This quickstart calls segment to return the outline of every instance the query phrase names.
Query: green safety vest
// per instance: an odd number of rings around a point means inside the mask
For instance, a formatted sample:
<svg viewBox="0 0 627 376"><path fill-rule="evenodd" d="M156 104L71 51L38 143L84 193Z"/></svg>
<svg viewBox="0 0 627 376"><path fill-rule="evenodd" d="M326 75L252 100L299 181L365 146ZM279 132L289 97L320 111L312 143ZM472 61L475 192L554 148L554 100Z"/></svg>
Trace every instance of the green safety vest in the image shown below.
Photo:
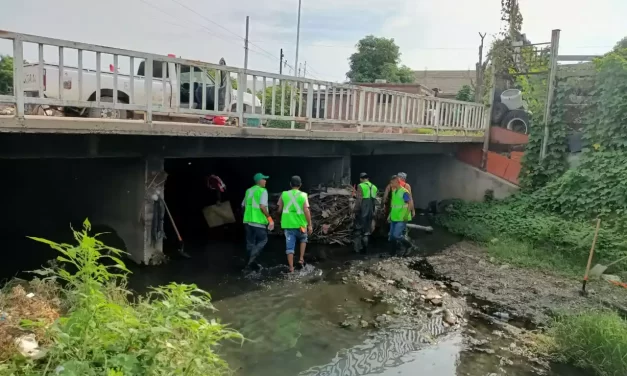
<svg viewBox="0 0 627 376"><path fill-rule="evenodd" d="M362 198L365 199L376 198L378 190L378 188L370 182L364 182L359 184L359 185L362 190Z"/></svg>
<svg viewBox="0 0 627 376"><path fill-rule="evenodd" d="M411 212L407 202L405 202L403 197L405 193L409 193L409 191L403 187L399 187L399 188L392 192L391 206L390 215L390 220L393 222L405 222L411 220Z"/></svg>
<svg viewBox="0 0 627 376"><path fill-rule="evenodd" d="M283 191L281 198L283 205L283 209L281 217L281 227L284 229L298 229L302 227L307 227L308 225L307 219L304 212L304 206L307 199L307 194L298 190Z"/></svg>
<svg viewBox="0 0 627 376"><path fill-rule="evenodd" d="M263 192L266 192L266 189L256 185L246 191L244 219L244 223L254 223L258 224L267 225L269 222L265 215L262 211L260 207L260 202Z"/></svg>

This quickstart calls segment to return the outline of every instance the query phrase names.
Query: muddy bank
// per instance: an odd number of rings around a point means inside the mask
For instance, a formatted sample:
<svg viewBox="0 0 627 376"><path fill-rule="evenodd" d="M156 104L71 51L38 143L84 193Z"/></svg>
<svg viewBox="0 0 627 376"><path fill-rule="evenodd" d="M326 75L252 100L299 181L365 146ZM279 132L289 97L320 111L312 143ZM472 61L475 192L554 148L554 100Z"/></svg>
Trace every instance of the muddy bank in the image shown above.
<svg viewBox="0 0 627 376"><path fill-rule="evenodd" d="M552 275L546 272L514 267L491 258L480 246L464 241L449 247L439 254L427 257L423 266L430 270L421 270L426 274L432 274L428 277L445 279L450 283L457 283L461 288L462 292L488 302L493 306L502 307L505 314L528 320L537 325L547 323L551 316L564 311L574 312L601 306L611 306L626 312L627 290L610 284L605 281L591 281L588 286L589 297L580 297L581 281Z"/></svg>

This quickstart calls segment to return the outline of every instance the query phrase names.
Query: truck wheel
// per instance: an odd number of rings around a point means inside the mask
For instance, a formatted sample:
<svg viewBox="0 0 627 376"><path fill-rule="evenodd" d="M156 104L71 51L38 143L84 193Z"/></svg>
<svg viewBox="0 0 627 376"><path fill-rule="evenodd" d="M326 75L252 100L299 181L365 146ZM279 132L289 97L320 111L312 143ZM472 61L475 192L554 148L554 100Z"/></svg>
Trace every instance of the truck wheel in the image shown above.
<svg viewBox="0 0 627 376"><path fill-rule="evenodd" d="M509 110L506 105L500 102L494 102L491 116L492 124L500 124L505 116Z"/></svg>
<svg viewBox="0 0 627 376"><path fill-rule="evenodd" d="M515 132L524 134L528 134L529 128L529 115L526 111L522 110L513 110L508 112L501 122L502 127Z"/></svg>
<svg viewBox="0 0 627 376"><path fill-rule="evenodd" d="M124 110L105 108L89 108L88 113L88 117L93 118L98 118L119 119L128 119L128 111ZM101 97L101 102L113 103L113 97ZM119 98L118 101L120 103Z"/></svg>

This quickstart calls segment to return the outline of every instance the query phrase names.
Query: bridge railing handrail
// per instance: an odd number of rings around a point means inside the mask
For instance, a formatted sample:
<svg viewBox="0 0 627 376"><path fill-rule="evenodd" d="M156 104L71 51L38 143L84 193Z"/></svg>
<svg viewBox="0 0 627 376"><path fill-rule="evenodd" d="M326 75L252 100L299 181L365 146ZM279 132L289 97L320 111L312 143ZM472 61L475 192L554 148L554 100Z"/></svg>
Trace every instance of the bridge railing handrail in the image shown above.
<svg viewBox="0 0 627 376"><path fill-rule="evenodd" d="M312 130L312 124L348 125L363 133L365 127L397 127L413 129L428 128L438 134L440 130L454 130L464 132L483 131L488 123L489 111L483 104L458 101L353 84L337 83L309 78L289 76L168 56L0 30L0 39L13 40L14 74L13 95L0 95L0 102L15 103L17 118L24 118L26 105L41 105L84 108L99 108L145 112L144 121L150 124L154 113L163 113L171 115L220 115L239 119L238 126L255 119L262 121L289 121L292 129L297 128L296 123L304 123L305 130ZM57 47L58 54L58 98L46 98L44 83L44 46ZM34 96L26 96L24 88L24 44L38 45L37 78L38 88ZM184 106L181 101L181 67L189 67L190 101ZM77 70L77 93L64 87L66 70ZM77 50L77 69L64 64L64 49ZM96 78L95 93L85 92L84 75L94 71ZM83 52L96 53L96 70L86 70L83 61ZM113 72L102 71L102 54L113 56ZM129 58L129 75L118 72L119 57ZM112 90L113 102L101 101L102 90ZM144 60L144 75L134 72L138 60ZM137 95L136 81L143 79L143 94ZM200 69L202 82L194 83L196 68ZM156 77L152 70L161 63L161 77ZM102 84L103 78L112 79L112 88ZM128 78L130 82L120 87L120 77ZM223 74L227 74L225 87L219 86ZM209 103L206 97L212 94L219 99ZM194 98L198 87L202 87L201 98ZM176 68L176 76L168 73L171 66ZM217 83L211 87L208 78ZM233 80L238 84L233 90ZM144 101L136 100L143 95Z"/></svg>

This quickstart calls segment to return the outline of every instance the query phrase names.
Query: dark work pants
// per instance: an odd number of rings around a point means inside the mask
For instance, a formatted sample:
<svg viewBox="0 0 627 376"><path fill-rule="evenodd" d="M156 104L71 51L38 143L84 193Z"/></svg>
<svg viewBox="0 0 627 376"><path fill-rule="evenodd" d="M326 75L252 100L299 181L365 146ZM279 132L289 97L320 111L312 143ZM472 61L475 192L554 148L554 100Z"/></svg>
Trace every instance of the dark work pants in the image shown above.
<svg viewBox="0 0 627 376"><path fill-rule="evenodd" d="M246 237L246 245L248 260L247 264L251 264L256 259L263 249L268 241L268 237L266 228L256 227L245 223Z"/></svg>

